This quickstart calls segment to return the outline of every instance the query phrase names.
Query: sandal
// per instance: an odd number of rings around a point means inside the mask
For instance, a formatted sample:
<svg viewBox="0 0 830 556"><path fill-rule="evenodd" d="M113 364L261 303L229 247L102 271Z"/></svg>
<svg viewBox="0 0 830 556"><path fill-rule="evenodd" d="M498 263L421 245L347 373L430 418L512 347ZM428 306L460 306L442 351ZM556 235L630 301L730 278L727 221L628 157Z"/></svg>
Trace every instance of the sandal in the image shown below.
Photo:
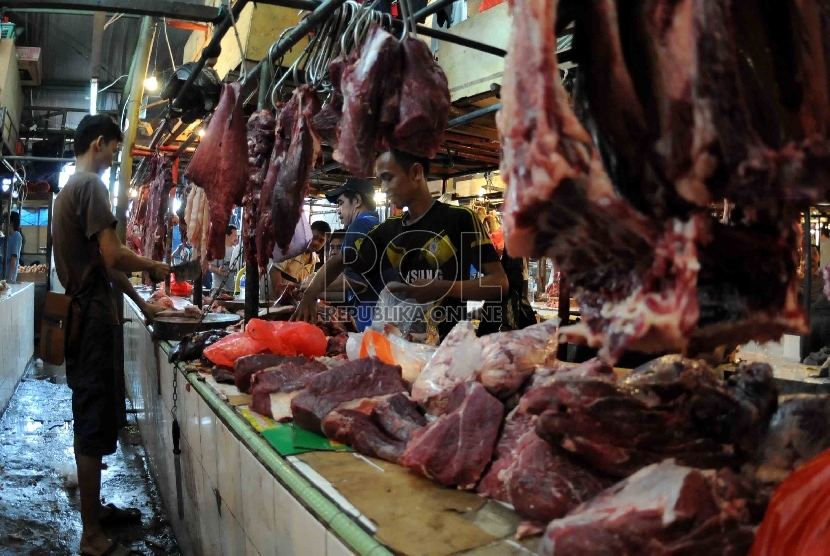
<svg viewBox="0 0 830 556"><path fill-rule="evenodd" d="M112 503L111 503L104 506L110 509L109 513L99 519L100 524L104 526L109 526L133 523L140 523L142 515L140 510L136 508L119 508Z"/></svg>
<svg viewBox="0 0 830 556"><path fill-rule="evenodd" d="M132 555L142 556L142 553L138 551L132 550L122 545L117 542L113 541L111 545L104 552L99 555L102 556L134 556ZM95 556L90 553L85 552L81 552L81 556Z"/></svg>

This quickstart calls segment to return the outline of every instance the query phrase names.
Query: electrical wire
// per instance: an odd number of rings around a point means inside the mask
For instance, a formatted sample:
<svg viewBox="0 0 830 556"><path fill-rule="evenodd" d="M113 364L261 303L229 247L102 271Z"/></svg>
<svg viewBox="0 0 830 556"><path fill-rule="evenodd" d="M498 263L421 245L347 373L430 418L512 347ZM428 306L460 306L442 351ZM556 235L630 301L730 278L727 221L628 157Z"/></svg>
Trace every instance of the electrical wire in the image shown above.
<svg viewBox="0 0 830 556"><path fill-rule="evenodd" d="M121 18L124 14L122 13L121 13L113 15L106 23L105 22L104 29L106 29L111 25Z"/></svg>
<svg viewBox="0 0 830 556"><path fill-rule="evenodd" d="M98 91L99 94L114 86L117 82L126 77L128 77L128 73L119 77L115 80L109 85L103 88Z"/></svg>
<svg viewBox="0 0 830 556"><path fill-rule="evenodd" d="M173 68L174 74L177 70L177 68L171 45L169 38L167 26L167 18L164 18L163 21L165 38L167 44L171 62Z"/></svg>

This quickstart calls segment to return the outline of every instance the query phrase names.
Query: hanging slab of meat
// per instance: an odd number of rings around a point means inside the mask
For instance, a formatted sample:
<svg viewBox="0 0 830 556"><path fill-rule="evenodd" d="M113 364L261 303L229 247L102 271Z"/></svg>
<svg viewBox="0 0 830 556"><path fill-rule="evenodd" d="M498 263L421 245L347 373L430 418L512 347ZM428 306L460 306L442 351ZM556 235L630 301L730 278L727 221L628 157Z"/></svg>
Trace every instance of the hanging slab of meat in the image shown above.
<svg viewBox="0 0 830 556"><path fill-rule="evenodd" d="M421 39L408 35L401 41L403 57L403 78L400 96L400 111L392 142L394 147L417 156L432 159L441 148L444 142L444 134L448 124L451 105L451 99L446 76L443 71L434 60L429 46Z"/></svg>
<svg viewBox="0 0 830 556"><path fill-rule="evenodd" d="M328 369L326 365L314 360L310 360L300 364L284 363L278 367L271 368L255 373L251 378L252 411L268 416L279 422L289 421L292 417L291 408L291 400L302 390L307 386L313 377Z"/></svg>
<svg viewBox="0 0 830 556"><path fill-rule="evenodd" d="M768 432L752 466L755 471L754 478L761 483L781 483L794 471L830 447L830 395L797 395L784 400L772 418Z"/></svg>
<svg viewBox="0 0 830 556"><path fill-rule="evenodd" d="M160 155L155 155L151 163L150 173L153 178L147 203L147 222L144 232L144 256L157 261L162 261L166 255L167 239L167 216L170 200L170 193L175 185L172 180L172 172L166 168L164 158Z"/></svg>
<svg viewBox="0 0 830 556"><path fill-rule="evenodd" d="M474 488L492 457L504 413L504 406L478 382L466 382L456 387L442 416L425 427L414 432L401 459L402 464L418 473L448 486L456 486L462 489Z"/></svg>
<svg viewBox="0 0 830 556"><path fill-rule="evenodd" d="M332 89L331 96L318 113L314 117L312 123L313 128L324 144L337 148L338 142L337 126L342 116L343 105L344 101L342 90L342 77L348 63L353 63L354 59L348 62L341 56L332 61L329 66L329 78Z"/></svg>
<svg viewBox="0 0 830 556"><path fill-rule="evenodd" d="M146 225L147 211L148 203L150 192L150 186L146 185L142 185L136 198L131 202L130 213L130 217L126 232L127 245L138 254L143 255L143 231Z"/></svg>
<svg viewBox="0 0 830 556"><path fill-rule="evenodd" d="M355 176L365 178L373 176L381 110L383 105L386 79L400 73L400 53L398 40L378 27L374 27L370 32L362 48L360 57L345 69L342 79L343 114L338 127L338 145L332 156Z"/></svg>
<svg viewBox="0 0 830 556"><path fill-rule="evenodd" d="M620 555L697 554L746 554L752 545L754 534L745 505L748 494L740 485L735 476L727 472L700 471L668 461L645 468L572 511L568 516L552 521L547 528L539 552L547 556L571 555L596 556L610 554Z"/></svg>
<svg viewBox="0 0 830 556"><path fill-rule="evenodd" d="M275 187L286 153L290 144L294 127L294 123L298 109L299 96L293 95L280 111L275 130L275 141L260 194L258 205L258 220L256 230L256 251L260 274L264 274L267 270L270 259L274 249L272 201Z"/></svg>
<svg viewBox="0 0 830 556"><path fill-rule="evenodd" d="M244 246L246 264L251 268L257 267L258 263L256 247L257 225L259 218L259 204L262 187L269 167L270 156L274 146L276 121L271 110L267 109L253 113L248 121L247 128L248 162L248 178L244 196L242 202L244 218Z"/></svg>
<svg viewBox="0 0 830 556"><path fill-rule="evenodd" d="M345 404L329 413L322 421L322 428L327 437L351 447L362 454L392 462L399 463L412 432L426 425L426 419L418 413L415 405L403 394L397 394L390 396L385 396L371 400L362 400L360 409L346 409ZM371 410L367 413L369 406Z"/></svg>
<svg viewBox="0 0 830 556"><path fill-rule="evenodd" d="M291 407L294 419L299 426L307 430L317 432L321 431L321 423L327 414L344 402L377 396L407 392L407 388L402 378L400 366L386 365L375 357L354 360L334 368L315 377L304 391L292 400Z"/></svg>
<svg viewBox="0 0 830 556"><path fill-rule="evenodd" d="M576 455L596 471L619 477L625 477L647 465L672 457L687 465L704 468L740 465L755 453L776 406L777 390L770 367L765 364L742 365L728 381L719 381L704 363L684 359L678 356L666 356L637 369L619 384L590 378L553 378L545 385L529 391L520 401L522 411L539 416L535 426L537 434L552 444Z"/></svg>
<svg viewBox="0 0 830 556"><path fill-rule="evenodd" d="M247 181L247 166L244 162L247 158L246 124L242 106L244 99L240 97L241 84L237 82L223 86L219 104L211 120L205 135L185 173L185 177L205 190L210 210L210 226L207 253L208 259L223 258L225 249L224 243L226 230L233 206L241 204Z"/></svg>
<svg viewBox="0 0 830 556"><path fill-rule="evenodd" d="M302 365L308 362L307 358L301 356L295 357L290 357L270 354L247 355L239 358L234 363L234 370L235 384L241 392L251 394L251 377L256 373L265 369L277 367L283 364L289 364Z"/></svg>
<svg viewBox="0 0 830 556"><path fill-rule="evenodd" d="M311 122L315 113L319 111L315 92L308 85L302 85L295 90L293 95L298 98L297 102L298 110L294 124L291 141L282 163L274 188L272 200L272 227L275 243L285 254L294 235L297 224L302 216L302 205L309 189L311 172L321 153L320 141L312 129Z"/></svg>
<svg viewBox="0 0 830 556"><path fill-rule="evenodd" d="M194 185L190 188L186 202L185 219L189 232L189 237L191 245L193 249L191 260L202 260L203 273L206 269L208 260L206 255L206 251L208 236L210 225L210 216L207 198L203 189Z"/></svg>

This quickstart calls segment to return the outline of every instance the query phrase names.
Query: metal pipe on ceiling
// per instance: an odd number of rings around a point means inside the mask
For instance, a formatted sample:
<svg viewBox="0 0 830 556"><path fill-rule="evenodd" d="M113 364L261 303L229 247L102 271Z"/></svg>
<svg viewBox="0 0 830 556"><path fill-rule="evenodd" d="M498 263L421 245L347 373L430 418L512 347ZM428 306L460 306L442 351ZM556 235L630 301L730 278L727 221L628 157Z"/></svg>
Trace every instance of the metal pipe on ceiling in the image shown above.
<svg viewBox="0 0 830 556"><path fill-rule="evenodd" d="M141 76L146 75L151 55L155 24L151 17L143 17L134 57L133 67L137 74L131 84L130 98L127 104L127 116L129 124L121 149L121 162L119 176L119 188L116 206L117 231L121 241L125 242L126 232L126 212L129 199L128 192L131 183L133 162L131 154L131 150L135 143L142 97L144 93L144 81Z"/></svg>
<svg viewBox="0 0 830 556"><path fill-rule="evenodd" d="M448 129L460 126L473 121L484 116L497 112L500 108L500 102L492 105L473 111L453 119L448 122Z"/></svg>
<svg viewBox="0 0 830 556"><path fill-rule="evenodd" d="M98 83L100 74L101 59L103 44L103 36L106 19L106 14L102 11L96 11L93 17L93 24L91 44L90 69L90 114L97 114Z"/></svg>
<svg viewBox="0 0 830 556"><path fill-rule="evenodd" d="M75 162L75 158L50 157L28 156L2 156L2 160L5 161L9 160L11 161L34 162Z"/></svg>
<svg viewBox="0 0 830 556"><path fill-rule="evenodd" d="M456 2L458 0L438 0L428 5L412 15L412 20L417 22L421 21L427 17L436 13L442 9Z"/></svg>
<svg viewBox="0 0 830 556"><path fill-rule="evenodd" d="M99 11L104 8L111 13L119 13L142 16L163 17L208 23L215 22L218 14L216 8L190 1L174 0L65 0L3 0L3 7L17 11L26 9L30 11L39 10L54 13L55 9L67 12L92 12Z"/></svg>

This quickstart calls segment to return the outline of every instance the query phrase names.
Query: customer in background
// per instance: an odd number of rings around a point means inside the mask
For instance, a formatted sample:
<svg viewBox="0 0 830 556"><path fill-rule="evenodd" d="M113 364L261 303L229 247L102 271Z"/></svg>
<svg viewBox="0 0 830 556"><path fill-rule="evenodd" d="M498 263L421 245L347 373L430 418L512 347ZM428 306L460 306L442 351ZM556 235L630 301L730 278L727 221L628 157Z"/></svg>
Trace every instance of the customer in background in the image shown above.
<svg viewBox="0 0 830 556"><path fill-rule="evenodd" d="M225 255L223 259L219 259L213 260L209 266L209 270L212 275L212 287L214 296L222 291L228 291L232 292L234 287L234 277L237 271L237 262L234 258L234 248L239 243L239 239L236 226L230 225L226 228L225 251Z"/></svg>
<svg viewBox="0 0 830 556"><path fill-rule="evenodd" d="M305 252L298 256L272 265L269 274L272 285L280 286L286 283L301 283L314 273L319 259L317 254L325 245L327 236L331 231L331 227L324 221L316 221L311 224L312 238Z"/></svg>
<svg viewBox="0 0 830 556"><path fill-rule="evenodd" d="M12 283L17 282L18 276L18 271L23 243L23 238L20 229L20 214L16 211L12 211L9 216L11 226L9 235L2 247L1 257L5 257L7 252L8 261L4 258L4 271L3 275L6 280Z"/></svg>
<svg viewBox="0 0 830 556"><path fill-rule="evenodd" d="M342 248L346 233L346 229L338 229L331 233L329 240L327 256L328 259L341 254Z"/></svg>
<svg viewBox="0 0 830 556"><path fill-rule="evenodd" d="M363 308L355 311L355 319L358 330L362 331L372 323L371 312L378 299L378 292L384 288L379 278L374 284L369 284L364 277L357 272L349 270L344 264L342 250L348 248L354 248L356 242L372 229L379 224L379 216L376 210L375 195L375 186L372 180L351 178L342 186L326 194L327 200L336 205L339 218L346 231L341 248L341 253L330 257L317 276L331 276L325 283L319 282L314 291L315 304L318 298L328 302L343 305L352 305ZM306 314L305 318L312 318Z"/></svg>
<svg viewBox="0 0 830 556"><path fill-rule="evenodd" d="M147 271L154 282L163 282L170 273L169 265L136 255L121 242L116 232L117 221L113 214L107 189L99 176L110 166L123 136L119 126L110 116L90 114L81 120L75 132L76 171L55 199L53 215L53 241L56 272L68 295L73 298L73 310L81 311L80 341L66 348L66 381L72 392L72 406L74 429L74 453L77 466L83 529L80 546L81 553L97 556L103 554L131 555L130 550L109 539L101 526L131 522L140 525L142 512L133 508L120 508L112 504L103 505L101 501L101 479L102 457L117 451L119 406L125 402L116 387L115 334L119 321L113 289L126 294L150 317L164 309L147 305L135 292L125 273Z"/></svg>

